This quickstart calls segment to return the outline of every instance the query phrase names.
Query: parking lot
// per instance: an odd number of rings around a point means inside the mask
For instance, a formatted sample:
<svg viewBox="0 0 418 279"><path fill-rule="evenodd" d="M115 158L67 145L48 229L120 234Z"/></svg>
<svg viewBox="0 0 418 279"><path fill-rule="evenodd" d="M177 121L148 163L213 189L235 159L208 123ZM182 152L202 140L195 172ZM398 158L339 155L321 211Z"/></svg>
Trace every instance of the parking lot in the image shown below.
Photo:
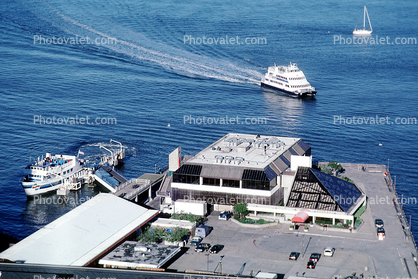
<svg viewBox="0 0 418 279"><path fill-rule="evenodd" d="M289 231L289 224L279 224L266 228L261 228L256 225L252 228L244 227L231 221L218 220L218 212L213 212L208 218L207 225L212 226L214 230L202 241L212 245L219 244L225 245L224 249L218 254L200 253L195 252L193 247L189 250L168 268L181 271L190 270L209 271L213 272L223 254L222 267L222 273L236 274L244 267L242 274L247 275L254 274L260 271L285 274L285 277L305 274L306 277L329 278L340 275L344 277L354 273L363 274L365 278L407 278L408 274L404 261L406 261L412 277L418 278L418 273L411 255L415 250L410 240L405 239L401 225L392 204L369 204L366 212L362 215L363 225L356 232L325 230L317 225L310 227L308 232L304 232L303 227L298 230ZM355 181L366 193L370 197L385 197L391 194L388 191L381 173L372 173L362 172L347 167L347 175ZM374 222L374 218L381 218L385 221L386 239L382 241L378 241ZM310 254L314 252L323 254L314 270L306 268ZM324 248L330 246L336 249L333 257L323 257ZM289 254L293 251L301 253L297 261L289 260Z"/></svg>
<svg viewBox="0 0 418 279"><path fill-rule="evenodd" d="M214 271L218 264L222 255L226 256L222 259L222 273L237 274L245 263L245 267L242 274L247 275L254 274L260 270L268 272L290 275L301 275L304 271L306 276L329 278L340 274L344 276L350 275L354 272L367 274L365 267L372 267L373 263L367 255L345 248L351 245L358 247L365 246L365 242L377 243L377 240L359 240L347 237L351 235L321 235L321 228L311 228L310 232L306 233L300 228L301 232L288 230L288 225L282 224L269 228L253 229L241 226L231 221L218 220L218 212L214 212L208 218L207 225L214 227L213 231L201 241L212 245L219 244L225 245L224 249L218 254L200 253L194 251L194 245L180 258L168 268L182 271L189 270ZM335 247L336 251L333 257L321 257L315 269L311 270L306 268L310 254L315 252L323 254L323 249L327 246ZM289 254L293 251L301 253L297 261L289 260ZM219 265L216 271L220 271Z"/></svg>

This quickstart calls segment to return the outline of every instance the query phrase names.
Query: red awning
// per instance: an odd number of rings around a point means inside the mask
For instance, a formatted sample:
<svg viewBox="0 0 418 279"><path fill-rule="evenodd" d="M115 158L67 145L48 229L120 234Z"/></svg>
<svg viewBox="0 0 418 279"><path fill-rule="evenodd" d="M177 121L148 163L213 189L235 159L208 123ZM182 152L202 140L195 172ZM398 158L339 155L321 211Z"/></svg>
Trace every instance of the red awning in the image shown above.
<svg viewBox="0 0 418 279"><path fill-rule="evenodd" d="M297 213L291 220L292 222L297 223L304 223L309 217L308 213L304 211L301 211Z"/></svg>

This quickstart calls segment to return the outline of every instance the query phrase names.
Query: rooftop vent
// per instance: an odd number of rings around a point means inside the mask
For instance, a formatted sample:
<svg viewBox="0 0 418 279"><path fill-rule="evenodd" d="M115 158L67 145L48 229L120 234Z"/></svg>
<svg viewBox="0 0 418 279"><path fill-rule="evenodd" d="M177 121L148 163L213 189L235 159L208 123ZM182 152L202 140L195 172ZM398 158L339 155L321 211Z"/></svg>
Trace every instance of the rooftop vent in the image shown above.
<svg viewBox="0 0 418 279"><path fill-rule="evenodd" d="M236 146L240 145L243 141L243 139L239 138L232 137L227 139L224 142L225 145L228 146Z"/></svg>
<svg viewBox="0 0 418 279"><path fill-rule="evenodd" d="M134 247L134 251L139 252L149 252L152 250L148 248L143 246L138 246L140 247Z"/></svg>
<svg viewBox="0 0 418 279"><path fill-rule="evenodd" d="M245 159L242 157L236 157L235 160L236 161L238 165L242 163Z"/></svg>
<svg viewBox="0 0 418 279"><path fill-rule="evenodd" d="M217 152L215 151L221 151L222 150L221 147L217 146L213 146L211 149L211 151Z"/></svg>
<svg viewBox="0 0 418 279"><path fill-rule="evenodd" d="M226 163L230 164L231 162L232 160L233 162L234 158L233 156L225 156L225 163Z"/></svg>
<svg viewBox="0 0 418 279"><path fill-rule="evenodd" d="M243 143L239 145L236 149L238 152L244 152L248 151L251 147L251 143L249 142L243 142Z"/></svg>
<svg viewBox="0 0 418 279"><path fill-rule="evenodd" d="M256 141L254 145L255 145L256 148L264 148L264 146L268 147L269 145L267 140L263 139L260 139Z"/></svg>
<svg viewBox="0 0 418 279"><path fill-rule="evenodd" d="M222 162L224 158L224 157L220 155L216 155L215 158L215 162L218 163L222 163Z"/></svg>

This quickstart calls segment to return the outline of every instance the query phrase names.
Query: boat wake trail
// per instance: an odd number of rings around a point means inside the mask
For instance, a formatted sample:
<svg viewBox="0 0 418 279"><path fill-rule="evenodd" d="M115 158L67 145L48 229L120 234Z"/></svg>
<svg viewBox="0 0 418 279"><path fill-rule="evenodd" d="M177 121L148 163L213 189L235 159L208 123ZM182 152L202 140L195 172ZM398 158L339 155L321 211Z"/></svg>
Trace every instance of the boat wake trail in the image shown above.
<svg viewBox="0 0 418 279"><path fill-rule="evenodd" d="M113 40L111 44L92 45L92 47L103 49L107 49L119 56L130 57L133 61L137 60L143 63L148 63L152 66L157 65L172 73L193 78L208 78L237 83L247 83L258 84L262 74L257 70L261 70L254 65L246 61L237 61L230 58L222 57L210 57L204 54L198 54L162 43L151 40L144 35L134 31L126 27L110 22L103 21L104 25L96 28L82 23L75 19L62 13L50 5L46 4L50 10L56 15L51 19L50 15L47 20L52 21L53 25L70 34L81 37L98 38L109 38L109 41ZM104 29L108 31L104 32L97 29Z"/></svg>

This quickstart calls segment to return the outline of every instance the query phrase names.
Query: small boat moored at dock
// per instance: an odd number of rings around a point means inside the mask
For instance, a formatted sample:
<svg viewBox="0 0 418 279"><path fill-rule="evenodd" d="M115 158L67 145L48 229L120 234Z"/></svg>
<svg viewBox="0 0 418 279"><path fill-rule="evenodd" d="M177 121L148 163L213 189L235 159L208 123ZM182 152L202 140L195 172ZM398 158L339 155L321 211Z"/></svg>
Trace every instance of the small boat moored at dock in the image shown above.
<svg viewBox="0 0 418 279"><path fill-rule="evenodd" d="M261 81L261 86L278 90L285 93L301 98L306 97L314 97L317 92L314 87L312 87L301 70L297 67L296 63L290 63L290 66L275 66L268 67L268 71L265 75Z"/></svg>
<svg viewBox="0 0 418 279"><path fill-rule="evenodd" d="M95 172L101 166L106 167L122 165L125 157L125 150L121 143L114 140L110 140L111 144L113 141L121 146L116 150L111 147L107 148L101 145L99 146L111 153L108 155L103 155L99 156L100 162L89 162L89 160L80 159L79 156L85 153L79 150L77 156L65 155L56 155L52 156L51 153L46 153L45 158L43 156L27 166L24 172L25 176L21 180L21 184L27 196L29 197L50 192L56 190L58 195L65 195L71 190L75 191L81 189L83 184L90 184L96 179Z"/></svg>
<svg viewBox="0 0 418 279"><path fill-rule="evenodd" d="M76 156L64 155L56 155L52 156L51 153L46 153L45 158L39 159L25 168L25 176L21 181L22 186L27 196L31 196L56 190L65 184L69 184L72 179L83 176L87 169L84 165L84 162Z"/></svg>

